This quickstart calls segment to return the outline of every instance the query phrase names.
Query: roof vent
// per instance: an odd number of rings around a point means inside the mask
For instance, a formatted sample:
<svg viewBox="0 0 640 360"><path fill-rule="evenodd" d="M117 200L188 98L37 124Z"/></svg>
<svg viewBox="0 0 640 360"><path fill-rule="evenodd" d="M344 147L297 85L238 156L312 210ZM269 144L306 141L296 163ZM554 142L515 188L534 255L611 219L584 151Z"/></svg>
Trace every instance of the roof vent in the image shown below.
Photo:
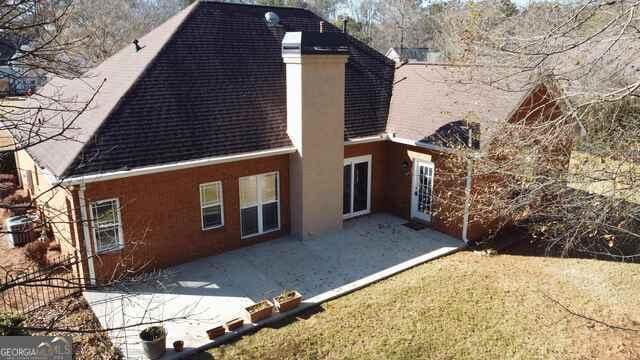
<svg viewBox="0 0 640 360"><path fill-rule="evenodd" d="M143 45L142 47L139 43L139 40L134 38L133 43L135 45L135 49L137 53L138 52L143 49Z"/></svg>
<svg viewBox="0 0 640 360"><path fill-rule="evenodd" d="M279 26L280 19L278 15L276 13L272 12L266 12L264 16L268 26Z"/></svg>

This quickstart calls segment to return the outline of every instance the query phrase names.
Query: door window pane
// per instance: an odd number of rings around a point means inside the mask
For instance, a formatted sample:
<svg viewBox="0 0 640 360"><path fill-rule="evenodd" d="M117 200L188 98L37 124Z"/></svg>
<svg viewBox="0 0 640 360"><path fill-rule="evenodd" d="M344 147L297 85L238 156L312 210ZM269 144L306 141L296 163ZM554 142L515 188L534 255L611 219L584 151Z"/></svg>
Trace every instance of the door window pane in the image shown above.
<svg viewBox="0 0 640 360"><path fill-rule="evenodd" d="M241 209L241 230L242 236L246 236L258 233L259 232L258 225L258 206L248 207L250 208Z"/></svg>
<svg viewBox="0 0 640 360"><path fill-rule="evenodd" d="M278 215L278 202L273 202L262 206L263 227L263 231L267 231L275 229L279 227L278 220L279 222Z"/></svg>
<svg viewBox="0 0 640 360"><path fill-rule="evenodd" d="M368 208L368 185L369 187L368 170L369 166L368 162L356 163L354 169L354 192L353 211L357 212L365 210Z"/></svg>
<svg viewBox="0 0 640 360"><path fill-rule="evenodd" d="M240 198L240 204L241 208L256 205L258 200L257 195L257 177L254 176L250 177L240 178L239 184Z"/></svg>
<svg viewBox="0 0 640 360"><path fill-rule="evenodd" d="M418 188L417 193L418 197L417 206L419 212L427 214L431 213L432 201L433 170L430 166L419 165L418 168L417 180Z"/></svg>
<svg viewBox="0 0 640 360"><path fill-rule="evenodd" d="M343 214L347 214L351 213L351 168L353 167L349 164L344 166L343 185Z"/></svg>

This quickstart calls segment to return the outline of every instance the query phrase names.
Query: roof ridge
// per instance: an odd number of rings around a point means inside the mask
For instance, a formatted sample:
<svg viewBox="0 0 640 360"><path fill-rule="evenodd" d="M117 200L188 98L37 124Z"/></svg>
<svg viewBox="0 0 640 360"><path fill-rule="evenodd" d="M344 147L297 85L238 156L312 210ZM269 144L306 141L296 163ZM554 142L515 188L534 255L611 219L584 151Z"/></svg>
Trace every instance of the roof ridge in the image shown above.
<svg viewBox="0 0 640 360"><path fill-rule="evenodd" d="M163 30L165 26L173 20L183 17L179 23L167 37L162 44L146 63L129 85L126 90L121 93L117 101L103 118L101 122L93 131L91 135L82 145L71 159L60 172L60 176L64 177L68 171L76 162L87 146L93 141L95 136L107 121L110 116L119 108L122 103L122 99L131 91L148 70L155 62L158 57L182 27L194 11L200 5L201 1L197 1L172 16L160 25L141 37L140 40L148 39L150 35ZM93 69L97 69L107 62L115 59L130 47L128 44L115 54ZM142 47L141 51L144 50L144 42L140 42Z"/></svg>
<svg viewBox="0 0 640 360"><path fill-rule="evenodd" d="M314 13L311 10L295 6L268 5L256 4L239 3L223 2L219 0L199 0L196 2L203 3L207 3L219 5L224 6L235 7L258 8L262 8L285 9L292 9L304 11L311 13L317 16L318 15Z"/></svg>

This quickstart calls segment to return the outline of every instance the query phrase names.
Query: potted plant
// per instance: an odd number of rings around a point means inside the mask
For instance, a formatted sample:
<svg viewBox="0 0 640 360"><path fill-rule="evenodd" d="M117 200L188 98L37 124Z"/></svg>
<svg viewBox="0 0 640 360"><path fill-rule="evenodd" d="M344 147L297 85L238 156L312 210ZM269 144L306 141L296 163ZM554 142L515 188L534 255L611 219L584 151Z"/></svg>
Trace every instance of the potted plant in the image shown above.
<svg viewBox="0 0 640 360"><path fill-rule="evenodd" d="M180 340L178 340L173 342L173 347L175 352L182 352L184 348L184 341Z"/></svg>
<svg viewBox="0 0 640 360"><path fill-rule="evenodd" d="M225 326L228 331L232 331L237 329L241 327L243 324L243 319L239 318L233 318L235 319L230 320L225 323Z"/></svg>
<svg viewBox="0 0 640 360"><path fill-rule="evenodd" d="M217 326L208 330L207 331L208 338L211 340L213 340L217 337L224 335L225 331L225 328L221 325L219 326Z"/></svg>
<svg viewBox="0 0 640 360"><path fill-rule="evenodd" d="M255 323L268 317L272 315L273 310L274 306L268 299L264 299L259 302L250 306L245 308L246 312L248 313L248 317L251 322Z"/></svg>
<svg viewBox="0 0 640 360"><path fill-rule="evenodd" d="M279 312L285 312L295 308L300 304L302 299L302 295L298 291L294 290L289 290L285 289L281 294L273 299L275 305Z"/></svg>
<svg viewBox="0 0 640 360"><path fill-rule="evenodd" d="M166 351L166 329L161 326L152 326L147 328L140 332L139 336L142 341L143 350L146 356L150 359L157 359L161 357Z"/></svg>

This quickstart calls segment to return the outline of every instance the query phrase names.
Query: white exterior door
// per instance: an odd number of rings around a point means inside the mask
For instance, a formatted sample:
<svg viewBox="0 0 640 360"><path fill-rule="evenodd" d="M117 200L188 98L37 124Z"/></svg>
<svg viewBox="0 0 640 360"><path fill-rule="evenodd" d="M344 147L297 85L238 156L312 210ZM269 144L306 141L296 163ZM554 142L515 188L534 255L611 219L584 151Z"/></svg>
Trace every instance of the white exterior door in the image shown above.
<svg viewBox="0 0 640 360"><path fill-rule="evenodd" d="M414 162L412 186L412 198L411 217L415 219L428 222L431 221L432 210L433 190L434 164L428 161L416 159Z"/></svg>
<svg viewBox="0 0 640 360"><path fill-rule="evenodd" d="M343 216L345 219L370 213L371 199L371 155L352 158L348 158L344 160L343 195Z"/></svg>

